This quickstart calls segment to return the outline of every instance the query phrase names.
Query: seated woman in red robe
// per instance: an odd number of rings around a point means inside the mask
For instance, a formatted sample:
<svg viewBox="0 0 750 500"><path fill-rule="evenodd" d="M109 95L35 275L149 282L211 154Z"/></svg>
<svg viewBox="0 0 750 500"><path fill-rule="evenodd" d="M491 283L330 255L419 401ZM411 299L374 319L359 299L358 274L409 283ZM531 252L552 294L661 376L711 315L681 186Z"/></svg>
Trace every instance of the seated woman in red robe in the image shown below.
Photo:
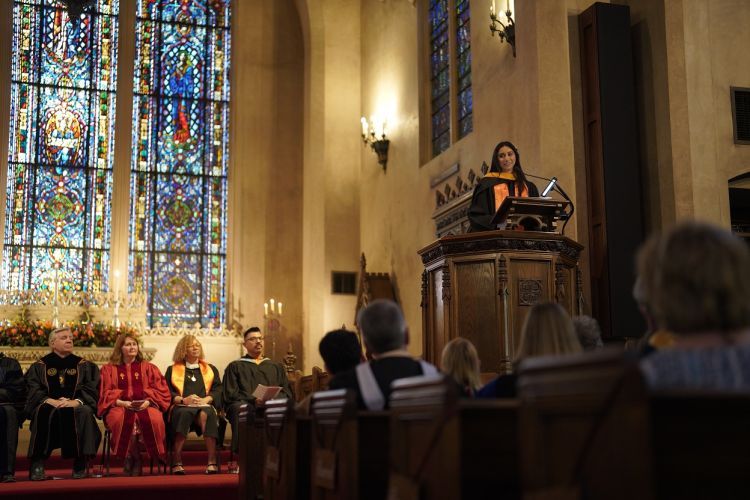
<svg viewBox="0 0 750 500"><path fill-rule="evenodd" d="M164 377L156 366L144 360L137 341L134 337L128 334L122 334L117 338L109 363L101 368L101 380L98 413L112 434L110 443L112 453L118 457L125 457L124 474L129 475L140 475L141 471L140 447L142 442L151 457L165 462L166 451L163 412L167 410L171 401L171 395Z"/></svg>

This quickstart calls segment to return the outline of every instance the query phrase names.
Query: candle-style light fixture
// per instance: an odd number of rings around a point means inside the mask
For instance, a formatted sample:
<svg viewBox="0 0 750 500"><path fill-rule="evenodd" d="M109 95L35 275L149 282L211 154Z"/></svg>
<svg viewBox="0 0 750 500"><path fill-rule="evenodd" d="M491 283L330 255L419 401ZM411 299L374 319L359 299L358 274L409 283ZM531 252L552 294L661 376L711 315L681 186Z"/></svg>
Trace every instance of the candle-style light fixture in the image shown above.
<svg viewBox="0 0 750 500"><path fill-rule="evenodd" d="M506 19L504 24L500 19L495 9L495 0L491 0L490 9L490 17L491 23L489 27L493 37L497 33L501 42L506 41L512 48L513 57L516 57L515 34L515 22L512 16L512 12L510 6L510 0L506 0L506 10L502 13Z"/></svg>
<svg viewBox="0 0 750 500"><path fill-rule="evenodd" d="M386 137L386 120L375 117L371 117L369 122L364 116L361 119L362 132L361 135L365 145L369 145L377 155L379 163L385 171L387 165L389 145L389 141Z"/></svg>
<svg viewBox="0 0 750 500"><path fill-rule="evenodd" d="M114 328L119 329L120 325L119 312L120 304L119 289L119 285L120 271L115 269L113 273L114 277L114 298L113 317L112 324Z"/></svg>
<svg viewBox="0 0 750 500"><path fill-rule="evenodd" d="M264 310L265 329L264 336L270 340L271 348L270 356L271 360L276 359L276 342L278 334L281 329L281 318L283 314L283 302L278 302L273 298L271 298L263 304Z"/></svg>

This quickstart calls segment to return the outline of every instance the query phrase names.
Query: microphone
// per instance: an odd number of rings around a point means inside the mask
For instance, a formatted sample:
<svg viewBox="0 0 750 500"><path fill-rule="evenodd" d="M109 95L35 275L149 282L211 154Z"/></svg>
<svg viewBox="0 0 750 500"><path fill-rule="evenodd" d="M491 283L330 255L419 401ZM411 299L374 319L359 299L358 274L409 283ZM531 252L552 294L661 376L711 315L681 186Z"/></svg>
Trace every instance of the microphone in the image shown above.
<svg viewBox="0 0 750 500"><path fill-rule="evenodd" d="M542 198L548 195L550 191L554 190L558 192L564 199L570 203L571 209L569 213L565 215L565 220L561 232L564 234L565 227L575 211L574 203L564 190L559 184L556 177L548 178L530 174L524 172L525 176L547 181L550 183L545 188L541 194Z"/></svg>
<svg viewBox="0 0 750 500"><path fill-rule="evenodd" d="M557 178L553 176L549 182L549 184L545 187L540 196L542 197L546 197L549 193L551 191L554 189L557 182Z"/></svg>

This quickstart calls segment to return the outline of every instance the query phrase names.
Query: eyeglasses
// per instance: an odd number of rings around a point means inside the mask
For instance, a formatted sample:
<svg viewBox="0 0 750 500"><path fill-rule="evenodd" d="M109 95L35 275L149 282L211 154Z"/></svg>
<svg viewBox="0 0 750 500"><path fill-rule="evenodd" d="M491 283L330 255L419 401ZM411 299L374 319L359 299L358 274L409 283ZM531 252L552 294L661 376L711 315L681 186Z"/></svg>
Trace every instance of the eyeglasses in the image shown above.
<svg viewBox="0 0 750 500"><path fill-rule="evenodd" d="M255 343L264 341L264 337L250 337L246 339L246 341L250 341Z"/></svg>

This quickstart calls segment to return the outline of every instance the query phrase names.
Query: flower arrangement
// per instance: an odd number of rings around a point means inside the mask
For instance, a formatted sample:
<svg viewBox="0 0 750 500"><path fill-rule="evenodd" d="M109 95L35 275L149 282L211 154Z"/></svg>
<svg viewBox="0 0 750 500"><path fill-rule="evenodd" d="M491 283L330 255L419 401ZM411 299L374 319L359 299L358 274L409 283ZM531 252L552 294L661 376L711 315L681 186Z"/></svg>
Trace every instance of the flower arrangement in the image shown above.
<svg viewBox="0 0 750 500"><path fill-rule="evenodd" d="M0 323L0 346L23 347L45 347L49 345L49 335L54 328L50 320L32 320L23 317L16 320L10 320ZM107 323L88 321L67 322L60 326L70 327L74 340L74 345L80 347L113 347L118 334L129 333L137 337L138 333L136 329L124 325L117 328Z"/></svg>

